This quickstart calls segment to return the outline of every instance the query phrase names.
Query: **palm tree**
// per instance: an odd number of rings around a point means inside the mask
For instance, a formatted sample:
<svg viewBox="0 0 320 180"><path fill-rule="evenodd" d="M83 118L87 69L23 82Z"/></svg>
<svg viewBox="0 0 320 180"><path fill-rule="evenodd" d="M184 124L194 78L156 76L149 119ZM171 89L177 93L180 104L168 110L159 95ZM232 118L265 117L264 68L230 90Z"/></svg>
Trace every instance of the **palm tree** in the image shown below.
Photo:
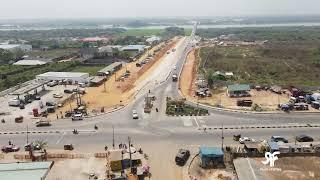
<svg viewBox="0 0 320 180"><path fill-rule="evenodd" d="M40 148L41 149L45 149L47 147L48 143L46 141L42 140L38 140L34 142L36 143L35 144L39 146Z"/></svg>

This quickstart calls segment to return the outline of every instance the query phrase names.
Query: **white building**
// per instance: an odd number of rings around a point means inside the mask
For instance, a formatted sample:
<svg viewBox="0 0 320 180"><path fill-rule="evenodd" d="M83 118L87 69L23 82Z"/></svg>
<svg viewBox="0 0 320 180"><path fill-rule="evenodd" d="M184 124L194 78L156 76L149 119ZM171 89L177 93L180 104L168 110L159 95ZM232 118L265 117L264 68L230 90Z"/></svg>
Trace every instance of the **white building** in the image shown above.
<svg viewBox="0 0 320 180"><path fill-rule="evenodd" d="M3 49L11 51L22 50L22 51L27 52L32 51L32 45L20 44L0 44L0 49Z"/></svg>
<svg viewBox="0 0 320 180"><path fill-rule="evenodd" d="M145 50L146 46L147 45L128 45L121 48L122 51L133 52L143 52Z"/></svg>
<svg viewBox="0 0 320 180"><path fill-rule="evenodd" d="M50 59L39 58L29 59L28 58L26 59L20 60L14 63L13 64L13 65L26 66L31 66L42 65L52 62Z"/></svg>
<svg viewBox="0 0 320 180"><path fill-rule="evenodd" d="M150 43L148 44L153 44L158 43L161 39L162 38L155 36L153 36L151 37L147 39L146 38L146 42Z"/></svg>
<svg viewBox="0 0 320 180"><path fill-rule="evenodd" d="M36 76L36 80L41 81L62 80L68 80L75 84L80 83L88 83L90 79L89 78L89 73L73 72L46 72L48 73L41 74Z"/></svg>

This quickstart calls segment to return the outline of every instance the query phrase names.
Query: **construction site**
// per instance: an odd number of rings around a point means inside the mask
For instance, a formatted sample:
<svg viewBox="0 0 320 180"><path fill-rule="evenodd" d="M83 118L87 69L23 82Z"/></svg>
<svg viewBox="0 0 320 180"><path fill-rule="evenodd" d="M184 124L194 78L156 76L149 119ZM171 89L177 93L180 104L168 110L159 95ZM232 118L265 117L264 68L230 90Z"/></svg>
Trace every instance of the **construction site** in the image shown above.
<svg viewBox="0 0 320 180"><path fill-rule="evenodd" d="M172 49L180 39L179 38L175 38L169 41L161 43L145 53L137 60L130 63L126 63L120 68L113 72L108 75L107 80L95 87L87 87L86 92L81 98L83 102L85 102L88 113L95 114L107 111L108 110L118 108L127 104L134 98L139 89L145 85L147 77L151 75L149 74L154 71L162 60L168 50ZM58 110L64 112L69 111L70 107L76 107L76 101L72 100L65 104L69 104Z"/></svg>

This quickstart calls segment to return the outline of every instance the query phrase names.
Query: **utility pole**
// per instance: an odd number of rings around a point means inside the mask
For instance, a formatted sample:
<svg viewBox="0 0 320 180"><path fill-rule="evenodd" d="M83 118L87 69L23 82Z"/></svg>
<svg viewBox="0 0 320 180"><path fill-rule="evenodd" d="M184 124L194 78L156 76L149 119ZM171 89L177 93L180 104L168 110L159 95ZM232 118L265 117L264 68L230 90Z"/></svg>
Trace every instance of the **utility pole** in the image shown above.
<svg viewBox="0 0 320 180"><path fill-rule="evenodd" d="M222 145L221 143L222 146L221 147L223 151L224 139L224 134L223 129L224 131L223 122L222 124L222 128L221 131L222 129L221 134L221 141Z"/></svg>
<svg viewBox="0 0 320 180"><path fill-rule="evenodd" d="M27 144L29 144L28 131L28 124L27 127Z"/></svg>
<svg viewBox="0 0 320 180"><path fill-rule="evenodd" d="M132 174L132 160L131 147L131 139L129 135L128 137L128 141L129 149L130 163L130 171Z"/></svg>
<svg viewBox="0 0 320 180"><path fill-rule="evenodd" d="M114 132L114 126L112 124L113 136L113 149L115 149L115 145Z"/></svg>

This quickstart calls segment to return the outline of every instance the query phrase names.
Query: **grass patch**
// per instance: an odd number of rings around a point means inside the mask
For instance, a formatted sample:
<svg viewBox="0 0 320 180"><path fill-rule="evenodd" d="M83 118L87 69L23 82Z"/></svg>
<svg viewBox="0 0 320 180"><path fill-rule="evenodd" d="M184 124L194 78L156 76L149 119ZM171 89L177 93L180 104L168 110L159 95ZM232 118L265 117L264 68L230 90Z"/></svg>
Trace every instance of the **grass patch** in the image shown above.
<svg viewBox="0 0 320 180"><path fill-rule="evenodd" d="M314 49L302 46L294 47L296 46L280 45L271 45L261 47L254 46L222 47L213 47L202 48L200 52L201 59L207 59L206 63L203 67L208 71L233 71L236 77L231 81L238 83L267 84L289 85L300 86L298 85L311 86L319 86L320 84L319 80L320 74L320 70L317 64L314 64L314 60L313 56L318 56L318 53L313 53Z"/></svg>
<svg viewBox="0 0 320 180"><path fill-rule="evenodd" d="M166 114L171 115L188 115L186 116L193 115L206 115L208 114L208 110L201 108L194 107L190 105L185 104L184 101L185 100L172 100L171 98L167 98L167 101Z"/></svg>
<svg viewBox="0 0 320 180"><path fill-rule="evenodd" d="M80 50L75 48L69 48L67 49L56 49L45 51L32 51L27 53L27 55L31 56L32 57L37 57L50 58L48 59L52 58L55 58L68 55L74 53L76 53Z"/></svg>

